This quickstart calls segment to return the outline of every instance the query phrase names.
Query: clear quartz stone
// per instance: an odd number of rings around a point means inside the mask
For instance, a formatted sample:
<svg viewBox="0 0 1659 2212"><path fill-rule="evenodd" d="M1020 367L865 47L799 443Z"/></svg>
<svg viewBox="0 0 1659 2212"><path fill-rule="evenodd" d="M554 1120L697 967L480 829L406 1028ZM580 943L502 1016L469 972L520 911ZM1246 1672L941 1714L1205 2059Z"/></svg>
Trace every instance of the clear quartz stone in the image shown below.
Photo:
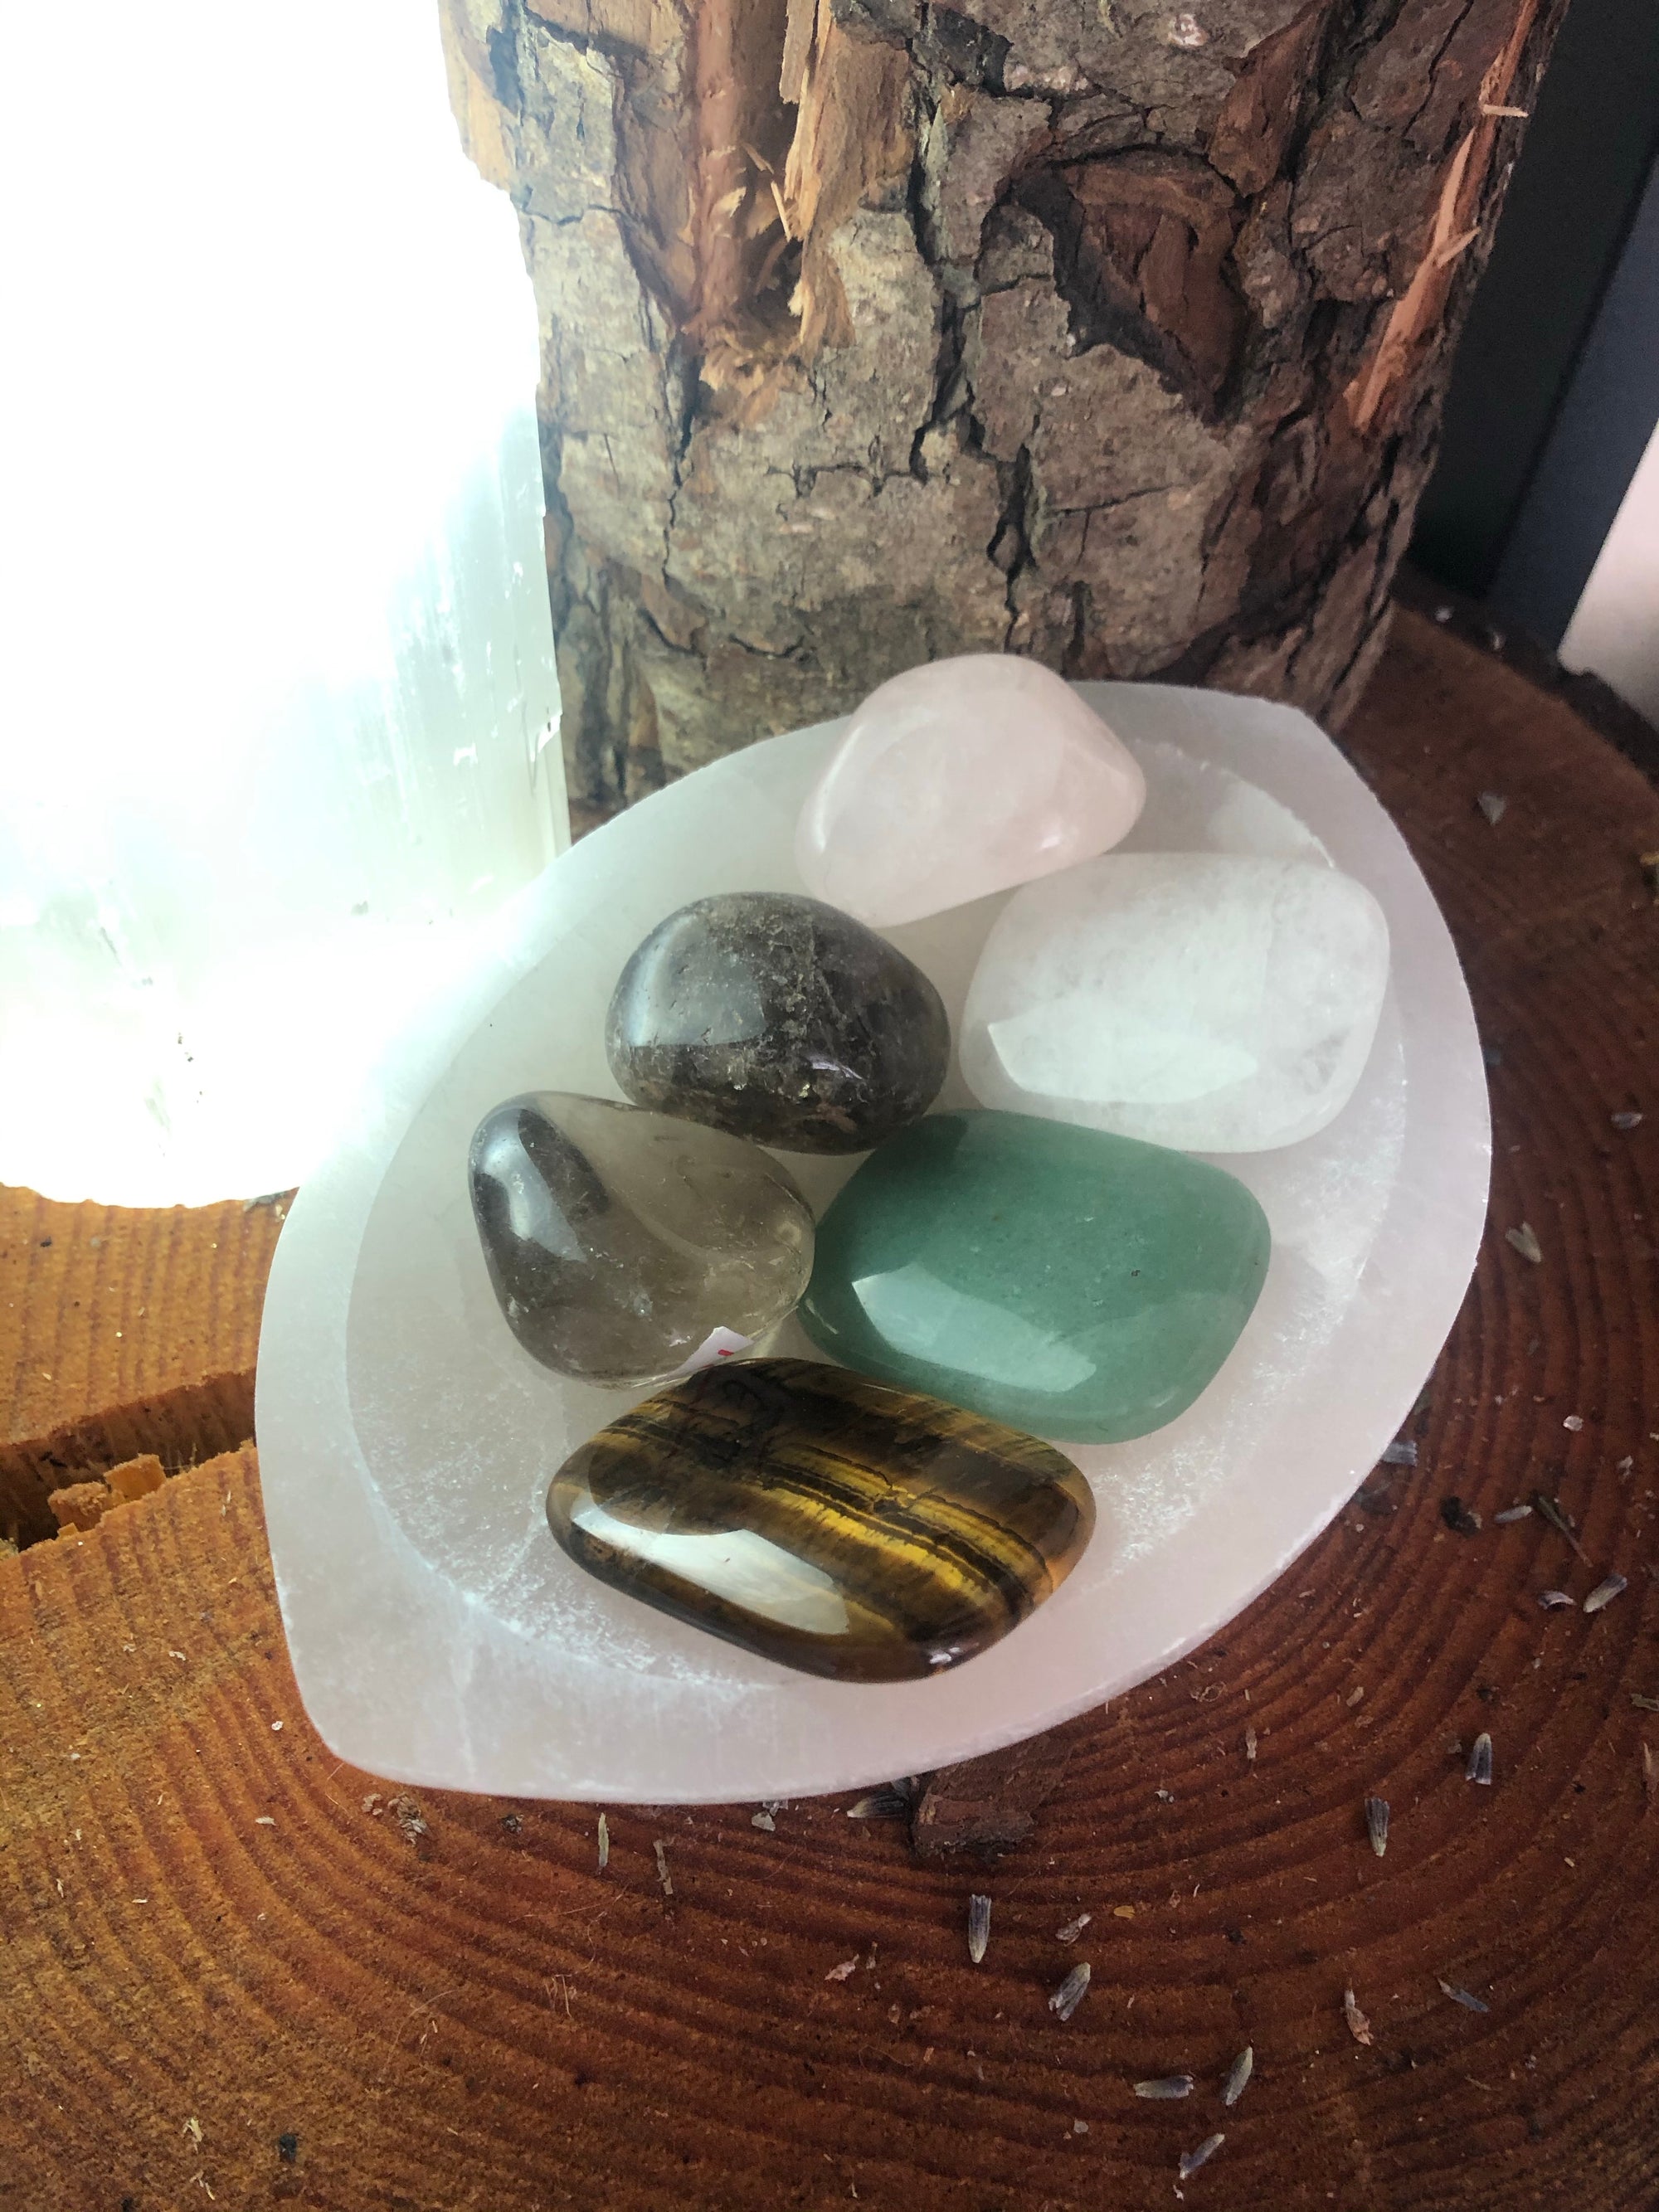
<svg viewBox="0 0 1659 2212"><path fill-rule="evenodd" d="M1011 900L989 935L968 994L961 1036L963 1075L984 1104L1081 1124L1185 1150L1229 1153L1271 1150L1312 1136L1334 1120L1353 1094L1371 1050L1388 983L1389 927L1376 898L1355 879L1316 861L1218 854L1136 853L1109 855L1024 888Z"/></svg>

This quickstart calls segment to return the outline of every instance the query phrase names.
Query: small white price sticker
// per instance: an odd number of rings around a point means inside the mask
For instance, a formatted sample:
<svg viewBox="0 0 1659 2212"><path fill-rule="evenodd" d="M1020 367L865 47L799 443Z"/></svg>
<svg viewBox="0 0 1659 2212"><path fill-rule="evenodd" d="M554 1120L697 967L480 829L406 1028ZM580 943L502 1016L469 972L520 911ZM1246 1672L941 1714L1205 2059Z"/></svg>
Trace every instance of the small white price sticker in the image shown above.
<svg viewBox="0 0 1659 2212"><path fill-rule="evenodd" d="M755 1340L722 1327L715 1328L674 1373L674 1378L688 1376L702 1368L734 1358L750 1348Z"/></svg>

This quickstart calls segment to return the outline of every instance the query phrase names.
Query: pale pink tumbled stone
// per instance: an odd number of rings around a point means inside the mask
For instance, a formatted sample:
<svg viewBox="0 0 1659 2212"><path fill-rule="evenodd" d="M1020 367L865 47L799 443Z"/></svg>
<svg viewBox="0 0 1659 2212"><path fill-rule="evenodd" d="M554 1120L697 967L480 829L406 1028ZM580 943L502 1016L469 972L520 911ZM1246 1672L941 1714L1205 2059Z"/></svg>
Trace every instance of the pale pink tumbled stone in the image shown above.
<svg viewBox="0 0 1659 2212"><path fill-rule="evenodd" d="M865 699L803 807L796 836L796 864L808 891L874 927L894 927L1073 866L1116 845L1140 815L1146 787L1140 766L1103 720L1058 676L1029 659L991 654L954 657L908 671L884 683Z"/></svg>

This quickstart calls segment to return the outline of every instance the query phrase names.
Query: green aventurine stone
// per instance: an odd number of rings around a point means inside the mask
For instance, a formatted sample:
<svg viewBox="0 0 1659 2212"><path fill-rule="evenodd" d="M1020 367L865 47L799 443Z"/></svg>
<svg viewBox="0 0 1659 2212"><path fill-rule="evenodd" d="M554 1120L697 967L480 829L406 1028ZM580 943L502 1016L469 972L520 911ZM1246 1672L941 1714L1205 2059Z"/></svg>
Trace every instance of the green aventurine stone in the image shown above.
<svg viewBox="0 0 1659 2212"><path fill-rule="evenodd" d="M896 1135L857 1170L818 1224L814 1272L799 1316L816 1343L848 1365L908 1389L924 1390L1040 1435L1085 1442L1122 1441L1159 1428L1189 1406L1220 1369L1255 1305L1268 1265L1270 1231L1256 1198L1231 1174L1171 1150L1101 1132L1019 1115L984 1111L939 1114Z"/></svg>
<svg viewBox="0 0 1659 2212"><path fill-rule="evenodd" d="M549 1522L561 1547L599 1580L747 1650L813 1674L864 1683L924 1678L983 1650L1018 1625L1066 1578L1086 1546L1096 1519L1092 1495L1079 1469L1051 1446L958 1408L811 1361L767 1358L706 1368L643 1401L580 1446L557 1472L548 1495Z"/></svg>

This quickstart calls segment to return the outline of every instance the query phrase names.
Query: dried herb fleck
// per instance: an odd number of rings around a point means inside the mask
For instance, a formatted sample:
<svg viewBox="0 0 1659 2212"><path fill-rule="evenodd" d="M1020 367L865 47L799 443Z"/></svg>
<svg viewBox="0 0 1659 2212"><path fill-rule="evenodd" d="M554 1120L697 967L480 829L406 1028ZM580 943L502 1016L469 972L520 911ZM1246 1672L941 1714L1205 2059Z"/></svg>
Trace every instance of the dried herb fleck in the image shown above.
<svg viewBox="0 0 1659 2212"><path fill-rule="evenodd" d="M1491 1785L1493 1777L1493 1747L1490 1734L1483 1732L1477 1736L1470 1752L1466 1766L1466 1780L1478 1784Z"/></svg>
<svg viewBox="0 0 1659 2212"><path fill-rule="evenodd" d="M1231 2109L1238 2100L1251 2079L1254 2065L1253 2045L1247 2045L1235 2060L1227 2075L1222 2091L1222 2101L1224 2106Z"/></svg>
<svg viewBox="0 0 1659 2212"><path fill-rule="evenodd" d="M1083 1912L1056 1932L1056 1941L1068 1944L1074 1942L1091 1923L1092 1917L1089 1912Z"/></svg>
<svg viewBox="0 0 1659 2212"><path fill-rule="evenodd" d="M659 1881L665 1898L671 1899L674 1896L673 1887L666 1860L665 1842L660 1838L654 1841L654 1850Z"/></svg>
<svg viewBox="0 0 1659 2212"><path fill-rule="evenodd" d="M1495 1525L1511 1525L1532 1516L1534 1511L1532 1505L1524 1503L1503 1510L1493 1516Z"/></svg>
<svg viewBox="0 0 1659 2212"><path fill-rule="evenodd" d="M1419 1448L1416 1442L1409 1439L1397 1438L1386 1446L1381 1455L1380 1463L1390 1466L1416 1468L1419 1459Z"/></svg>
<svg viewBox="0 0 1659 2212"><path fill-rule="evenodd" d="M1364 1813L1369 1838L1375 1855L1380 1859L1385 1856L1388 1840L1390 1809L1389 1802L1376 1796L1368 1796L1364 1802Z"/></svg>
<svg viewBox="0 0 1659 2212"><path fill-rule="evenodd" d="M1574 1606L1575 1601L1568 1593L1556 1589L1549 1589L1540 1593L1538 1601L1541 1607L1547 1609L1570 1608Z"/></svg>
<svg viewBox="0 0 1659 2212"><path fill-rule="evenodd" d="M1204 2166L1222 2146L1225 2139L1222 2131L1212 2134L1192 2151L1182 2154L1178 2166L1179 2179L1185 2180Z"/></svg>
<svg viewBox="0 0 1659 2212"><path fill-rule="evenodd" d="M1540 1490L1534 1492L1533 1503L1538 1512L1557 1532L1564 1536L1581 1559L1586 1556L1571 1522L1557 1501Z"/></svg>
<svg viewBox="0 0 1659 2212"><path fill-rule="evenodd" d="M1616 1573L1610 1573L1584 1598L1583 1610L1587 1614L1593 1614L1602 1609L1628 1587L1626 1578Z"/></svg>
<svg viewBox="0 0 1659 2212"><path fill-rule="evenodd" d="M1491 2008L1487 2003L1467 1990L1451 1984L1441 1978L1437 1978L1439 1988L1446 1996L1464 2008L1478 2014L1488 2014Z"/></svg>
<svg viewBox="0 0 1659 2212"><path fill-rule="evenodd" d="M428 1826L416 1801L404 1791L392 1798L388 1808L393 1817L395 1824L406 1842L418 1847L419 1839L428 1833Z"/></svg>
<svg viewBox="0 0 1659 2212"><path fill-rule="evenodd" d="M1659 1699L1635 1692L1630 1692L1631 1699L1633 1705L1641 1710L1659 1714Z"/></svg>
<svg viewBox="0 0 1659 2212"><path fill-rule="evenodd" d="M988 1896L975 1893L969 1899L967 1942L970 1960L975 1966L982 1962L988 1947L991 1920L992 1901Z"/></svg>
<svg viewBox="0 0 1659 2212"><path fill-rule="evenodd" d="M1083 1961L1072 1970L1048 1999L1049 2008L1062 2022L1069 2021L1076 2012L1089 1986L1091 1972L1090 1962Z"/></svg>
<svg viewBox="0 0 1659 2212"><path fill-rule="evenodd" d="M1483 791L1478 794L1477 802L1480 810L1488 823L1494 827L1500 822L1507 808L1508 801L1506 797L1489 791Z"/></svg>
<svg viewBox="0 0 1659 2212"><path fill-rule="evenodd" d="M1254 1764L1257 1755L1258 1740L1256 1729L1251 1725L1246 1728L1243 1739L1244 1752L1247 1764Z"/></svg>
<svg viewBox="0 0 1659 2212"><path fill-rule="evenodd" d="M1541 1264L1543 1254L1538 1237L1529 1224L1523 1221L1518 1228L1510 1228L1504 1232L1506 1240L1517 1253L1533 1264Z"/></svg>
<svg viewBox="0 0 1659 2212"><path fill-rule="evenodd" d="M1623 1110L1613 1113L1610 1118L1613 1127L1623 1132L1632 1130L1640 1125L1644 1118L1642 1112L1636 1110Z"/></svg>
<svg viewBox="0 0 1659 2212"><path fill-rule="evenodd" d="M1194 2077L1186 2074L1137 2081L1133 2086L1133 2094L1139 2098L1150 2100L1174 2100L1186 2098L1190 2094L1194 2085Z"/></svg>
<svg viewBox="0 0 1659 2212"><path fill-rule="evenodd" d="M1441 1516L1447 1527L1455 1533L1466 1536L1472 1536L1480 1531L1483 1523L1480 1514L1466 1507L1460 1497L1454 1494L1444 1497L1440 1506Z"/></svg>
<svg viewBox="0 0 1659 2212"><path fill-rule="evenodd" d="M1366 2046L1373 2045L1373 2038L1370 2022L1358 2004L1354 1990L1351 1988L1345 1990L1343 2001L1344 2015L1350 2031L1357 2042Z"/></svg>
<svg viewBox="0 0 1659 2212"><path fill-rule="evenodd" d="M598 1870L602 1873L607 1869L610 1852L610 1836L607 1816L601 1811L598 1821Z"/></svg>
<svg viewBox="0 0 1659 2212"><path fill-rule="evenodd" d="M890 1788L865 1796L847 1808L846 1816L849 1819L903 1819L908 1817L910 1808L909 1800L902 1791Z"/></svg>

